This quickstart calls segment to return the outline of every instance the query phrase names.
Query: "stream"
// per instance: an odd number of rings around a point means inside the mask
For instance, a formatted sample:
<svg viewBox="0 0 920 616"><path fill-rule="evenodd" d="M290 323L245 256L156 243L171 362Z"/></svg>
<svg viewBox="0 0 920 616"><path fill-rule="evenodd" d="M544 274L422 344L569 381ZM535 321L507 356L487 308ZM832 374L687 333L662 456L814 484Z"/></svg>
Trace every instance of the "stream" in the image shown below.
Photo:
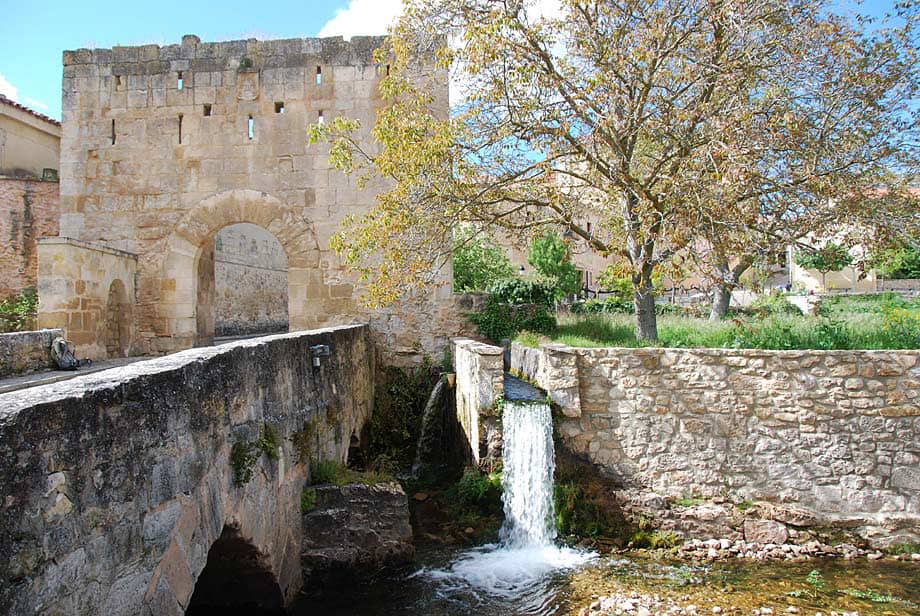
<svg viewBox="0 0 920 616"><path fill-rule="evenodd" d="M770 563L742 561L694 565L652 558L641 553L602 556L594 552L560 545L554 528L552 493L555 467L551 411L536 389L516 379L505 390L513 394L504 404L502 423L504 436L502 485L505 520L497 543L471 548L422 546L412 568L296 605L289 613L296 615L321 614L327 616L460 615L493 616L577 614L603 595L619 595L629 601L635 596L658 597L658 604L645 614L715 613L760 614L830 614L831 610L868 615L920 615L920 563L883 561L846 560ZM819 571L820 583L807 581L812 570ZM624 613L641 613L632 604Z"/></svg>

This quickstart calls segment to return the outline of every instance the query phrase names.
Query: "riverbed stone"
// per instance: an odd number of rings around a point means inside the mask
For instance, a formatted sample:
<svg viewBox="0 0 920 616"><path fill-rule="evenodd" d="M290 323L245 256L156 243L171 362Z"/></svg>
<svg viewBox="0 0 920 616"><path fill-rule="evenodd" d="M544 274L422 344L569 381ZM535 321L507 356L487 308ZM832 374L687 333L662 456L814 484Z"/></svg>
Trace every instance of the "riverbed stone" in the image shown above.
<svg viewBox="0 0 920 616"><path fill-rule="evenodd" d="M405 564L413 559L414 553L407 497L399 483L392 482L372 485L350 484L342 486L324 485L306 488L316 491L316 507L303 515L303 537L301 562L306 588L317 583L340 582L350 579L366 571Z"/></svg>
<svg viewBox="0 0 920 616"><path fill-rule="evenodd" d="M782 544L786 542L789 536L788 530L782 523L771 520L745 520L743 525L744 533L744 537L746 541L764 544Z"/></svg>

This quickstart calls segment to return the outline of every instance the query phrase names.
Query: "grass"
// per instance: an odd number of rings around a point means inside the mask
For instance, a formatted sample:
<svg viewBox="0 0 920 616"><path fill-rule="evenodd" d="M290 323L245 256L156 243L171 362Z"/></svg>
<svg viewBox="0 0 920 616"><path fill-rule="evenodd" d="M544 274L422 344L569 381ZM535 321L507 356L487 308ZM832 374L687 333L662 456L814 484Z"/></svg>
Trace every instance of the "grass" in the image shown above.
<svg viewBox="0 0 920 616"><path fill-rule="evenodd" d="M539 336L530 332L522 332L515 340L527 346L536 347L541 341L548 340L576 347L629 347L658 346L680 348L742 348L787 350L804 349L843 350L868 349L920 349L920 299L906 300L892 294L881 294L868 296L827 298L819 316L805 316L781 313L751 314L716 322L686 316L664 315L658 317L659 341L654 345L636 340L634 316L622 314L559 315L557 330L550 336Z"/></svg>
<svg viewBox="0 0 920 616"><path fill-rule="evenodd" d="M340 487L349 484L375 485L381 483L394 481L393 477L385 473L368 471L357 471L332 460L314 461L311 465L311 481L312 485L327 484L332 484Z"/></svg>

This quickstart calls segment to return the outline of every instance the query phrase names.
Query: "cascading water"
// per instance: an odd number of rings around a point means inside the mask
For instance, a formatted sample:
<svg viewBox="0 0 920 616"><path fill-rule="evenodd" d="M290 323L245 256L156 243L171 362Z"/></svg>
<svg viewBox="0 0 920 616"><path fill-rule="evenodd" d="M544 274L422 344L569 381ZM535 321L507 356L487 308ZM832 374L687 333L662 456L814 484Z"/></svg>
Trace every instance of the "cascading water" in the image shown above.
<svg viewBox="0 0 920 616"><path fill-rule="evenodd" d="M427 576L440 583L441 592L448 594L468 594L476 601L484 594L506 600L514 605L515 613L538 614L554 614L551 585L553 574L588 563L596 554L556 546L552 494L553 490L554 456L551 409L543 401L505 401L502 419L504 444L502 485L505 521L500 533L500 543L487 545L465 552L446 569L421 571L416 574Z"/></svg>
<svg viewBox="0 0 920 616"><path fill-rule="evenodd" d="M555 530L552 493L555 466L551 410L547 404L510 401L505 404L503 412L503 501L505 520L500 533L502 544L511 548L551 545L556 536Z"/></svg>

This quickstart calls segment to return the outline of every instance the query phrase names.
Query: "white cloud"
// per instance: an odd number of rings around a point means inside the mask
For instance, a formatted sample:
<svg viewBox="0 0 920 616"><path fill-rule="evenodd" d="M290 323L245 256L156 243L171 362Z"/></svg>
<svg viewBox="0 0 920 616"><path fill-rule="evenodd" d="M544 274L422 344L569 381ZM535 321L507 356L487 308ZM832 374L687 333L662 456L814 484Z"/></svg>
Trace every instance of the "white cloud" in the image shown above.
<svg viewBox="0 0 920 616"><path fill-rule="evenodd" d="M49 106L43 102L30 98L26 97L23 102L26 105L34 109L37 109L46 112L49 110Z"/></svg>
<svg viewBox="0 0 920 616"><path fill-rule="evenodd" d="M8 98L13 100L17 100L18 94L17 88L10 83L3 74L0 74L0 93Z"/></svg>
<svg viewBox="0 0 920 616"><path fill-rule="evenodd" d="M349 5L340 11L319 30L318 37L340 36L349 39L353 36L370 35L382 35L387 33L387 28L393 24L402 11L402 0L350 0Z"/></svg>

